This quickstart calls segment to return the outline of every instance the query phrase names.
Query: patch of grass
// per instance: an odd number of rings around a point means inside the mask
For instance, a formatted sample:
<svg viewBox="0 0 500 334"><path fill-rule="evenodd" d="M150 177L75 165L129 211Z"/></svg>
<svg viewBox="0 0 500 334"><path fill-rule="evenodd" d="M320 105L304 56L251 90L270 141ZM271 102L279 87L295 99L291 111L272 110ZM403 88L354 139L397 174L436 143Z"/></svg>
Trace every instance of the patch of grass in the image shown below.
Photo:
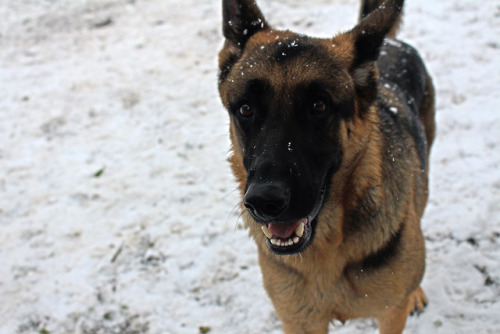
<svg viewBox="0 0 500 334"><path fill-rule="evenodd" d="M103 319L106 320L112 320L113 316L112 318L112 312L107 312L103 315Z"/></svg>
<svg viewBox="0 0 500 334"><path fill-rule="evenodd" d="M93 174L93 177L98 178L103 175L104 171L105 171L105 167L103 167Z"/></svg>

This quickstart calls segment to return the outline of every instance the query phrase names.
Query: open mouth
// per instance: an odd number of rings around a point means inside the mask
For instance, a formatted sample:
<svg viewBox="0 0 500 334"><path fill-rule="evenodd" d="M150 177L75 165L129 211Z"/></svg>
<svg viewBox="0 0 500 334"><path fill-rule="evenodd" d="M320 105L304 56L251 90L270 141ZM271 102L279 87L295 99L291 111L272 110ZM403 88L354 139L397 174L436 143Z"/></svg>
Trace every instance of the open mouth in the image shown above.
<svg viewBox="0 0 500 334"><path fill-rule="evenodd" d="M268 247L274 252L278 254L294 254L303 251L309 244L312 238L312 223L309 217L305 217L296 221L287 223L277 222L273 222L261 227L266 237Z"/></svg>
<svg viewBox="0 0 500 334"><path fill-rule="evenodd" d="M300 253L310 245L314 236L314 230L317 223L317 217L322 207L325 194L325 190L326 186L323 186L320 195L320 199L318 202L311 215L291 222L271 222L264 225L261 228L267 239L267 245L272 252L282 255L288 255Z"/></svg>

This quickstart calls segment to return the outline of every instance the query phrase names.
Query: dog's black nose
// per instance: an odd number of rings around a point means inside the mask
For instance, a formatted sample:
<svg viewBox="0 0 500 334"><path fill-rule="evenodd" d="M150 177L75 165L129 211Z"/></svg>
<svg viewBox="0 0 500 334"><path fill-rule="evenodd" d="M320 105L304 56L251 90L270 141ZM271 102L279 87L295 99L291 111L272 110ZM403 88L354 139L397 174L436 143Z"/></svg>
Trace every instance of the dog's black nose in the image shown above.
<svg viewBox="0 0 500 334"><path fill-rule="evenodd" d="M277 182L270 184L251 184L244 195L243 202L245 206L255 218L264 221L272 221L278 219L288 207L290 198L290 192L286 186Z"/></svg>

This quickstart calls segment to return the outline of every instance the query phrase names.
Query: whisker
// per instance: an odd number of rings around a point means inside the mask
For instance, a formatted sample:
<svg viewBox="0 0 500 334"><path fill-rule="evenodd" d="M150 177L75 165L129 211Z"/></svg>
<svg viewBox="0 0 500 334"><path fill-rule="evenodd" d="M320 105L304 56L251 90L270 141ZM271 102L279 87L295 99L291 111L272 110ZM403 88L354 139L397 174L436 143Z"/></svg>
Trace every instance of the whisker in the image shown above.
<svg viewBox="0 0 500 334"><path fill-rule="evenodd" d="M234 216L238 211L238 214L237 221L241 215L241 212L239 212L238 207L240 206L240 202L239 202L237 203L236 203L227 215L227 217L225 223L227 224L231 216Z"/></svg>
<svg viewBox="0 0 500 334"><path fill-rule="evenodd" d="M240 190L239 188L236 188L226 193L223 197L223 199L227 199L227 197L228 197L234 193Z"/></svg>
<svg viewBox="0 0 500 334"><path fill-rule="evenodd" d="M236 232L236 230L238 227L238 222L240 219L244 214L248 215L249 214L247 209L245 207L245 209L241 211L237 218L235 223L234 232Z"/></svg>

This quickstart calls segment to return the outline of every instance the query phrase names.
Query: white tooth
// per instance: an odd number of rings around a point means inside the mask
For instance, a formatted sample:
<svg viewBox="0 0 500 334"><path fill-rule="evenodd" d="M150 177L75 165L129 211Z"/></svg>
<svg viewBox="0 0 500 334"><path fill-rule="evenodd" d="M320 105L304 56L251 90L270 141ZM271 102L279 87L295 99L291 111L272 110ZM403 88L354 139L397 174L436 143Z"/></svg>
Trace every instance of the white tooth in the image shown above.
<svg viewBox="0 0 500 334"><path fill-rule="evenodd" d="M261 227L263 232L266 236L268 239L272 239L273 235L270 231L266 226L263 226Z"/></svg>
<svg viewBox="0 0 500 334"><path fill-rule="evenodd" d="M277 246L281 246L282 243L280 239L276 239L276 244Z"/></svg>
<svg viewBox="0 0 500 334"><path fill-rule="evenodd" d="M303 236L305 227L304 223L302 223L296 228L295 232L296 234L299 238Z"/></svg>
<svg viewBox="0 0 500 334"><path fill-rule="evenodd" d="M289 239L288 242L288 246L290 246L294 244L293 240L291 239Z"/></svg>
<svg viewBox="0 0 500 334"><path fill-rule="evenodd" d="M298 243L300 239L298 238L300 237L294 237L293 239L293 243L296 244Z"/></svg>
<svg viewBox="0 0 500 334"><path fill-rule="evenodd" d="M277 240L275 239L270 239L270 241L273 245L277 245Z"/></svg>

